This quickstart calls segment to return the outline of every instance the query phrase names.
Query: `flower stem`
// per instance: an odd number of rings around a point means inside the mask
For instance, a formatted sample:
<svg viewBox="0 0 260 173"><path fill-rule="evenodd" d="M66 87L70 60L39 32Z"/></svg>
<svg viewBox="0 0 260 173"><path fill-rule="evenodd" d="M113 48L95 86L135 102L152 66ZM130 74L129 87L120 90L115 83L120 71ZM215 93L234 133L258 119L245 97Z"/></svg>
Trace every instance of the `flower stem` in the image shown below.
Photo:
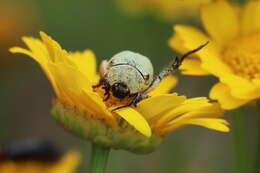
<svg viewBox="0 0 260 173"><path fill-rule="evenodd" d="M260 172L260 123L259 123L258 124L258 139L256 139L257 141L256 155L255 160L256 158L255 162L255 166L254 164L255 169L255 173L256 173ZM258 117L260 113L260 101L257 106L259 107L257 107ZM259 116L258 118L259 120ZM258 123L259 121L258 119Z"/></svg>
<svg viewBox="0 0 260 173"><path fill-rule="evenodd" d="M245 119L245 115L243 115L243 108L239 108L239 109L233 111L232 119L233 127L233 132L234 148L235 172L238 173L245 173L249 171L248 158L247 153L247 149L246 140L247 142L246 136Z"/></svg>
<svg viewBox="0 0 260 173"><path fill-rule="evenodd" d="M238 4L243 5L249 1L251 0L235 0Z"/></svg>
<svg viewBox="0 0 260 173"><path fill-rule="evenodd" d="M105 171L107 163L110 150L110 148L97 145L92 143L91 159L90 164L90 169L89 173L105 173Z"/></svg>

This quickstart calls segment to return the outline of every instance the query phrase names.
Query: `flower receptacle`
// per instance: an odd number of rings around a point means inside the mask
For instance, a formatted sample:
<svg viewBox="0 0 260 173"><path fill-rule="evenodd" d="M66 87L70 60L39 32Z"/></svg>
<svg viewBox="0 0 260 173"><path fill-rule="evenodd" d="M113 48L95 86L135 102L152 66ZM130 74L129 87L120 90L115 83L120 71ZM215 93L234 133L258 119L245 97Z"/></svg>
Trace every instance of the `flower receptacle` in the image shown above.
<svg viewBox="0 0 260 173"><path fill-rule="evenodd" d="M134 129L130 126L126 125L122 126L112 127L108 126L106 123L90 113L85 111L81 111L75 108L70 107L61 103L62 102L55 101L52 108L51 113L52 117L67 130L72 133L80 137L98 145L109 147L116 149L122 149L130 151L139 154L147 154L152 152L158 148L163 141L164 138L165 137L153 134L151 137L147 137L141 134Z"/></svg>

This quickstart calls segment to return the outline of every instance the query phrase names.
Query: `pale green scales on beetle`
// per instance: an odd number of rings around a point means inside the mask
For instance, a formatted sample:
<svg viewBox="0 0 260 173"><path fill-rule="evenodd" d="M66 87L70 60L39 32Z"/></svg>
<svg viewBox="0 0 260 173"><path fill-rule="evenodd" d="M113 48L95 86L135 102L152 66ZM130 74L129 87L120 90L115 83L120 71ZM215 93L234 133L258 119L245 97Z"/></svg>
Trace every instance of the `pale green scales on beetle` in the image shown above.
<svg viewBox="0 0 260 173"><path fill-rule="evenodd" d="M107 72L105 77L108 81L111 86L116 82L120 82L125 83L128 87L130 91L130 94L134 94L140 92L141 92L148 88L151 83L153 79L153 67L151 61L146 57L138 53L136 53L129 51L123 51L113 56L108 62Z"/></svg>

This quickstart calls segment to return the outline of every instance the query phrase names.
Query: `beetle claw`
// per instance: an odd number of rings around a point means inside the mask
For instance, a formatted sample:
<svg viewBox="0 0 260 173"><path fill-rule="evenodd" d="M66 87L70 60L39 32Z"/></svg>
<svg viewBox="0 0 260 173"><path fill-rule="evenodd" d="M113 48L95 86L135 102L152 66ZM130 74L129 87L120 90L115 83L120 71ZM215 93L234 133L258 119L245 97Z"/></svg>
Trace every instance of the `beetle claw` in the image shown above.
<svg viewBox="0 0 260 173"><path fill-rule="evenodd" d="M103 95L107 96L103 99L103 101L107 101L110 97L110 93L108 92Z"/></svg>

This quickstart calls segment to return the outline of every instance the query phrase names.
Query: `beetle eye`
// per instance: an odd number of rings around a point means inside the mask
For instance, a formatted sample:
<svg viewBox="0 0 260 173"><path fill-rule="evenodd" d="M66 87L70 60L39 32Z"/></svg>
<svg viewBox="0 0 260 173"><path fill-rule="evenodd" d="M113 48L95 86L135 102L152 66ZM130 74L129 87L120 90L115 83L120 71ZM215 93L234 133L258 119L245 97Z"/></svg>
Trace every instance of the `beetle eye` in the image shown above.
<svg viewBox="0 0 260 173"><path fill-rule="evenodd" d="M113 96L118 97L116 98L122 99L126 97L127 96L129 96L130 92L130 91L126 84L122 83L116 83L112 85L112 92Z"/></svg>

